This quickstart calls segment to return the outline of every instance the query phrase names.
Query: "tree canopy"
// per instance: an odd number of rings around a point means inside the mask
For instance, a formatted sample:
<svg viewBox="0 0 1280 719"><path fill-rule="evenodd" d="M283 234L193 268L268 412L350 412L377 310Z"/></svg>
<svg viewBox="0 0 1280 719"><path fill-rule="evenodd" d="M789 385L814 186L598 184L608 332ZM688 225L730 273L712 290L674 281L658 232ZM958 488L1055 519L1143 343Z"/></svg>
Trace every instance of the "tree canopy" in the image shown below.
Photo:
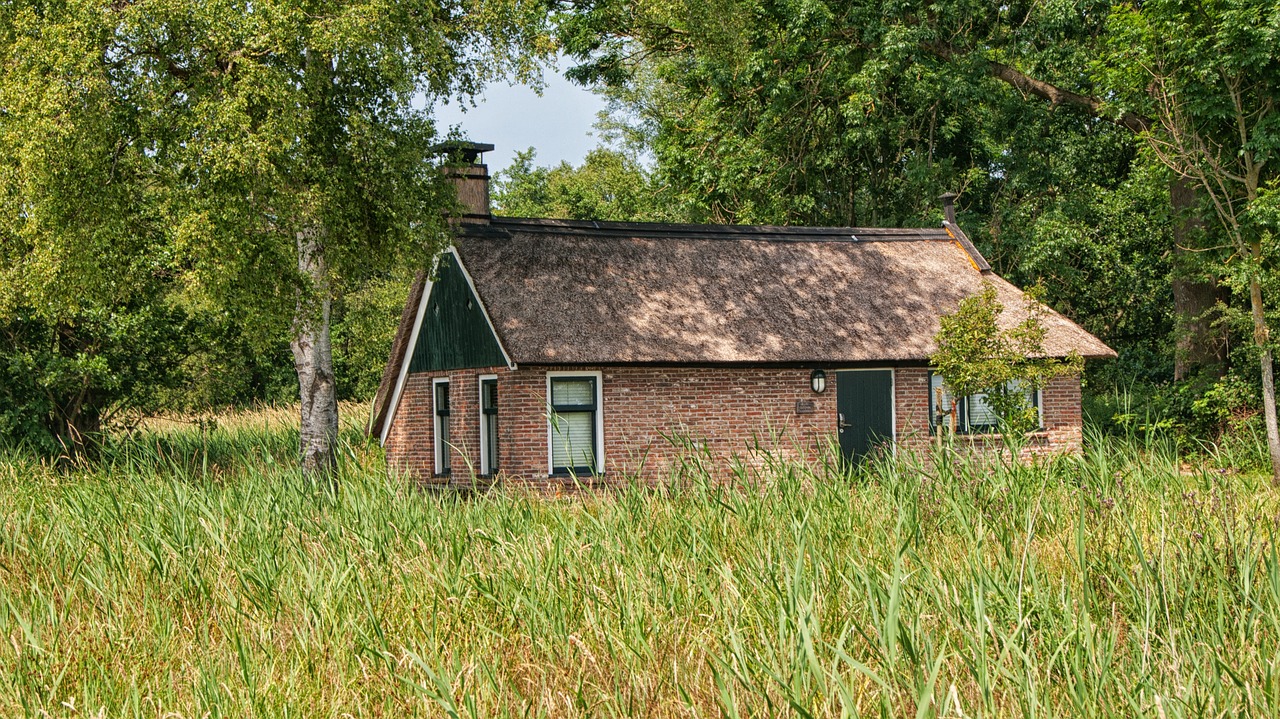
<svg viewBox="0 0 1280 719"><path fill-rule="evenodd" d="M192 316L227 313L241 322L250 347L276 347L283 337L291 343L303 398L303 452L309 467L327 464L336 427L335 386L329 329L334 300L405 265L423 265L447 240L445 218L453 192L431 161L438 136L428 110L439 97L471 94L496 77L531 78L550 45L545 38L545 11L540 4L518 0L464 0L212 3L183 0L142 0L137 2L9 3L0 12L0 160L4 217L0 230L0 318L36 317L62 336L84 313L175 312ZM107 386L86 370L82 381L104 391ZM134 395L114 393L103 402L125 401ZM69 351L85 354L83 341Z"/></svg>
<svg viewBox="0 0 1280 719"><path fill-rule="evenodd" d="M1280 91L1280 14L1268 0L1014 3L799 0L452 0L214 3L168 0L46 2L25 0L0 6L0 337L0 402L24 409L0 412L0 434L71 447L124 410L279 396L294 381L302 403L303 455L322 468L336 421L336 398L372 390L408 278L446 243L452 187L441 178L432 105L443 97L466 99L495 79L533 80L542 61L558 51L573 59L570 77L606 95L612 112L601 127L615 145L594 150L580 165L537 166L532 148L495 177L495 209L504 214L598 219L829 225L933 225L941 220L940 192L959 192L959 220L999 273L1022 285L1042 284L1046 301L1119 350L1119 360L1090 367L1086 380L1095 388L1144 386L1185 414L1215 397L1242 397L1271 416L1276 237L1280 227L1276 98Z"/></svg>

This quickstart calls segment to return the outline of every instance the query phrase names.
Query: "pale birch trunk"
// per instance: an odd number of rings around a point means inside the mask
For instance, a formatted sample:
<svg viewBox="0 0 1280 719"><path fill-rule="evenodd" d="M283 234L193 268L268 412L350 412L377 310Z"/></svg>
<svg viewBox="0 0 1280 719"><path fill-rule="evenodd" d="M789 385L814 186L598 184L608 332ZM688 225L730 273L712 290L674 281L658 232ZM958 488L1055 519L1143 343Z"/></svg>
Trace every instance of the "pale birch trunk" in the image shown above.
<svg viewBox="0 0 1280 719"><path fill-rule="evenodd" d="M1273 367L1273 354L1269 342L1269 329L1266 325L1260 280L1256 276L1250 279L1250 295L1251 313L1253 318L1255 343L1261 350L1262 396L1269 454L1271 463L1273 484L1280 485L1280 433L1277 426L1277 416ZM1260 256L1260 246L1255 245L1256 251Z"/></svg>
<svg viewBox="0 0 1280 719"><path fill-rule="evenodd" d="M313 230L297 234L298 266L300 273L311 281L313 293L300 297L296 308L291 346L300 389L300 457L304 472L309 475L326 478L332 475L336 462L335 447L338 425L336 389L330 333L331 301L329 297L327 273L319 231Z"/></svg>

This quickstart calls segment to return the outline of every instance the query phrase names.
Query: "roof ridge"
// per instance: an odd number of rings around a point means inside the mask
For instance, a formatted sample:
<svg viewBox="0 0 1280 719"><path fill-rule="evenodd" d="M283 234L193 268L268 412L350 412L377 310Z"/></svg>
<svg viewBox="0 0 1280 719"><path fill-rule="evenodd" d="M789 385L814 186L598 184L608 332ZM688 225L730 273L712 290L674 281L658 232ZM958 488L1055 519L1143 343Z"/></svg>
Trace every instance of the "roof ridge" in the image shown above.
<svg viewBox="0 0 1280 719"><path fill-rule="evenodd" d="M771 225L731 225L646 222L626 222L504 217L494 216L489 227L495 230L572 234L645 236L669 236L675 239L718 239L739 238L764 241L774 240L781 241L881 241L951 240L945 228L834 227ZM469 232L473 226L463 226Z"/></svg>

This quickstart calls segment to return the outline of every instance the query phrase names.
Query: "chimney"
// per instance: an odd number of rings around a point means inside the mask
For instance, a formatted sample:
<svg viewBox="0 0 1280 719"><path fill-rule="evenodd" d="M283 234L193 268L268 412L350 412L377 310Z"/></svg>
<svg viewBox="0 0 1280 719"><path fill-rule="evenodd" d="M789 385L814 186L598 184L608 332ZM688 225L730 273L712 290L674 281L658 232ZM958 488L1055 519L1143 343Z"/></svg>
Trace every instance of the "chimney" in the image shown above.
<svg viewBox="0 0 1280 719"><path fill-rule="evenodd" d="M946 192L939 196L943 204L944 214L946 222L954 226L956 225L956 214L954 202L959 195L953 192Z"/></svg>
<svg viewBox="0 0 1280 719"><path fill-rule="evenodd" d="M447 154L444 170L446 175L455 185L458 200L463 207L463 214L454 220L465 223L488 223L491 217L489 199L489 177L486 165L481 162L481 154L493 150L494 146L490 144L465 141L448 141L437 145L433 148L437 154Z"/></svg>
<svg viewBox="0 0 1280 719"><path fill-rule="evenodd" d="M956 224L956 214L954 202L959 195L951 191L938 196L943 204L945 218L944 227L947 232L967 253L975 269L982 273L992 272L989 264L972 242Z"/></svg>

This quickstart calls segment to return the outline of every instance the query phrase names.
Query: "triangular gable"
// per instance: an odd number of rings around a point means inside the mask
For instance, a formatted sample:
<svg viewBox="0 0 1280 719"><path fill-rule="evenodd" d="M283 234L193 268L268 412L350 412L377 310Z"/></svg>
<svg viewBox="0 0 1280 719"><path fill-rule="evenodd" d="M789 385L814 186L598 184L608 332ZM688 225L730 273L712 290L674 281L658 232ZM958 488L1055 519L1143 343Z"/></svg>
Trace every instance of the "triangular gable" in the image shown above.
<svg viewBox="0 0 1280 719"><path fill-rule="evenodd" d="M407 376L411 373L500 366L515 368L497 336L490 319L469 275L454 250L451 248L442 254L436 265L433 279L422 278L411 292L409 302L417 307L411 316L407 305L392 353L394 368L389 366L386 372L388 378L394 373L398 378L385 404L375 397L374 414L369 430L384 443L395 415ZM405 326L405 319L411 317L412 326ZM400 340L407 335L407 343Z"/></svg>
<svg viewBox="0 0 1280 719"><path fill-rule="evenodd" d="M410 356L409 373L428 372L458 369L503 366L509 364L481 303L455 254L447 251L440 259L420 323L416 344Z"/></svg>

